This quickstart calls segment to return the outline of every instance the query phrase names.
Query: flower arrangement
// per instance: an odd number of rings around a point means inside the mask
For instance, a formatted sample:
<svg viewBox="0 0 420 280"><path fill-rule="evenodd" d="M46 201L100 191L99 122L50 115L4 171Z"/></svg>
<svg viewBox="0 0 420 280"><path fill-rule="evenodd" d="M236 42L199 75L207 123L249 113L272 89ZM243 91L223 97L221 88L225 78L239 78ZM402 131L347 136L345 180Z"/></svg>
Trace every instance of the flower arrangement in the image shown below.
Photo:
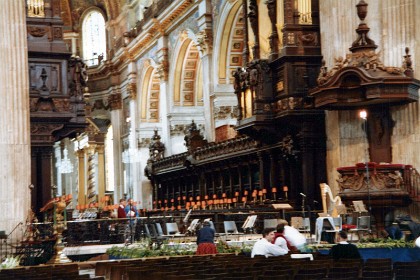
<svg viewBox="0 0 420 280"><path fill-rule="evenodd" d="M20 260L20 256L15 256L17 257L10 257L5 259L0 265L0 269L7 269L14 268L18 266L19 266Z"/></svg>
<svg viewBox="0 0 420 280"><path fill-rule="evenodd" d="M396 240L389 238L368 238L366 239L361 239L360 242L354 243L358 248L391 248L389 249L396 248L413 248L415 244L411 241L405 241L404 239ZM313 245L307 245L307 248L313 252L318 250L319 249L328 249L335 245L336 244L315 244Z"/></svg>
<svg viewBox="0 0 420 280"><path fill-rule="evenodd" d="M135 243L131 245L122 247L114 246L107 250L106 253L112 258L122 259L135 258L141 258L163 256L178 256L195 255L197 246L195 243L174 243L166 241L158 247L157 245L149 240L146 239L139 242ZM250 252L252 249L252 245L230 246L225 242L219 240L216 244L217 250L219 254L233 253L236 254Z"/></svg>
<svg viewBox="0 0 420 280"><path fill-rule="evenodd" d="M410 241L408 241L408 242L403 239L397 239L397 240L389 238L369 238L367 239L363 239L358 243L355 245L359 248L413 248L414 246L414 242Z"/></svg>

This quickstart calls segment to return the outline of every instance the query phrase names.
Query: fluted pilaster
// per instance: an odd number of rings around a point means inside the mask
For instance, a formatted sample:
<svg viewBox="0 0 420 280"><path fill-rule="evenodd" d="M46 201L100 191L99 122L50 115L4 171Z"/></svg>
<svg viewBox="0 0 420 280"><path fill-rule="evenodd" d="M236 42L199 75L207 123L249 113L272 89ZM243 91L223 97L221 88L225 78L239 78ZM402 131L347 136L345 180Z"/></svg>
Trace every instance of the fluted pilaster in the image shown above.
<svg viewBox="0 0 420 280"><path fill-rule="evenodd" d="M30 208L30 195L28 187L31 183L29 118L28 68L27 55L25 1L0 0L0 60L3 64L0 68L0 154L1 161L0 170L0 208L0 228L8 233L20 222L24 222Z"/></svg>

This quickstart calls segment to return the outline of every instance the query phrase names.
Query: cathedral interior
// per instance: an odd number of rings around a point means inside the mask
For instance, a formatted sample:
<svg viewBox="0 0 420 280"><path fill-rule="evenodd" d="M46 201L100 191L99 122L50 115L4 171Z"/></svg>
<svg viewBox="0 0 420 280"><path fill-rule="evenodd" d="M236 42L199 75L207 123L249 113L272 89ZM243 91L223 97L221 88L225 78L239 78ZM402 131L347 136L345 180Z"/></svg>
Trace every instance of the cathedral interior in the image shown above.
<svg viewBox="0 0 420 280"><path fill-rule="evenodd" d="M54 197L65 196L73 213L92 213L111 211L121 198L133 198L141 213L184 213L191 209L209 212L235 208L246 211L270 208L272 204L288 204L297 212L321 211L338 196L349 212L355 201L361 201L372 215L378 228L383 228L399 215L409 215L418 222L420 199L420 112L419 103L420 35L420 2L411 0L173 0L1 0L0 57L5 67L0 68L1 130L0 206L8 210L0 213L0 229L9 232L18 224L27 220L30 209L42 221L44 208ZM328 183L329 195L319 186Z"/></svg>

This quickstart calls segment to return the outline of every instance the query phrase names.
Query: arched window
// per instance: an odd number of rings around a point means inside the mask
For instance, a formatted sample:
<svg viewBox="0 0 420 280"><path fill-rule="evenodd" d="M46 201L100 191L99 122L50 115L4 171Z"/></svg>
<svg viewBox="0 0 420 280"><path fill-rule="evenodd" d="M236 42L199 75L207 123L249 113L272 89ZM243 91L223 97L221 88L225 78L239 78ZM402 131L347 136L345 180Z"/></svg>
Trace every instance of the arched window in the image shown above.
<svg viewBox="0 0 420 280"><path fill-rule="evenodd" d="M106 42L105 21L104 16L100 12L96 10L92 10L85 16L83 22L82 26L83 36L83 58L88 66L98 65L100 61L106 59Z"/></svg>

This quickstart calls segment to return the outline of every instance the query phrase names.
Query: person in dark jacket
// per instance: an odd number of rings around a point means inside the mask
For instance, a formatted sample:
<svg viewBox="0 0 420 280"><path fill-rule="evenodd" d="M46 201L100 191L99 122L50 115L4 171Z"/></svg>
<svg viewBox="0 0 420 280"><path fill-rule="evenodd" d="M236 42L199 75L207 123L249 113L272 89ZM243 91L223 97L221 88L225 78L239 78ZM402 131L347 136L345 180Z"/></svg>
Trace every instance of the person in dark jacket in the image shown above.
<svg viewBox="0 0 420 280"><path fill-rule="evenodd" d="M347 240L347 233L343 231L339 232L338 240L338 244L332 247L329 254L336 260L341 259L361 259L361 256L357 247L353 244L348 243Z"/></svg>
<svg viewBox="0 0 420 280"><path fill-rule="evenodd" d="M204 221L203 226L198 232L197 239L197 243L198 247L197 248L196 255L212 254L216 254L217 253L217 249L214 243L215 230L210 227L210 223L208 221Z"/></svg>

